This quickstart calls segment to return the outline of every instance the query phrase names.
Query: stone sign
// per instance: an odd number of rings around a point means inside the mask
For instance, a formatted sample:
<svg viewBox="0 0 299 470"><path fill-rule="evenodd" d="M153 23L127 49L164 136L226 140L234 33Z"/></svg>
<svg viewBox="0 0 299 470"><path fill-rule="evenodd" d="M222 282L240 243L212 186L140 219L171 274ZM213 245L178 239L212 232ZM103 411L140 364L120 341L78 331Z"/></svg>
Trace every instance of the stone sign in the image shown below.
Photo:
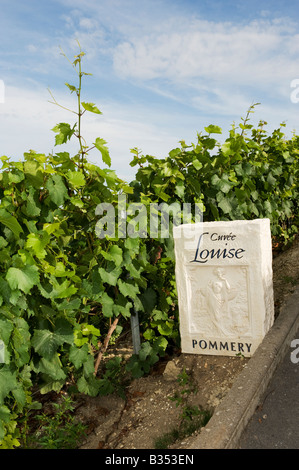
<svg viewBox="0 0 299 470"><path fill-rule="evenodd" d="M181 346L183 353L218 355L234 355L238 354L250 357L259 345L274 321L274 310L272 272L272 251L270 225L269 219L257 219L250 221L243 220L219 222L205 222L181 225L174 228L174 235L176 266L176 279L179 305Z"/></svg>

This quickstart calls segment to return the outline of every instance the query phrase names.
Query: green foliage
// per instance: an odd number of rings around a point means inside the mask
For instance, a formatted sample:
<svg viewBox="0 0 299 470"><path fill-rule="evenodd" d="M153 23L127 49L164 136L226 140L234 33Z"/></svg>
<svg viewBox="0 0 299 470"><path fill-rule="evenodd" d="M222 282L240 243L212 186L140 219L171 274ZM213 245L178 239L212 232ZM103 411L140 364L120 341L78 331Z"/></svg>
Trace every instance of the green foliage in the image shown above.
<svg viewBox="0 0 299 470"><path fill-rule="evenodd" d="M196 144L187 145L181 140L181 147L171 151L166 159L157 159L151 156L143 156L135 149L135 156L131 163L132 167L139 164L136 180L132 183L136 197L142 194L143 199L148 198L158 202L165 201L169 204L177 201L181 203L202 203L204 221L264 218L270 218L273 237L280 242L286 243L291 240L298 230L298 149L299 137L294 135L292 139L287 139L281 129L284 124L270 135L264 130L265 122L260 122L257 129L248 123L249 115L254 109L254 104L249 110L246 117L238 128L233 126L228 137L223 144L218 143L210 134L221 133L220 127L211 125L205 128L206 134L198 134Z"/></svg>
<svg viewBox="0 0 299 470"><path fill-rule="evenodd" d="M124 387L124 381L123 377L124 373L123 368L123 359L120 357L116 357L108 361L102 378L98 382L98 395L107 395L112 393L116 393L124 399L126 398Z"/></svg>
<svg viewBox="0 0 299 470"><path fill-rule="evenodd" d="M132 166L139 165L135 179L129 185L118 177L112 168L107 142L101 137L95 137L91 146L87 145L81 133L82 117L87 112L102 115L94 103L81 102L82 79L86 74L81 68L84 53L80 51L71 64L78 78L78 86L66 84L67 89L77 97L77 110L71 113L76 116L76 123L59 123L52 128L55 135L55 148L76 138L78 142L78 154L72 155L65 151L47 155L30 150L24 154L24 161L13 161L7 156L1 156L0 190L0 336L5 348L5 361L0 366L0 444L3 448L18 446L17 417L32 405L30 392L34 384L43 393L61 390L69 380L79 393L95 395L121 390L120 379L124 364L116 359L108 364L101 379L95 374L95 358L109 333L112 322L117 318L119 322L113 338L128 326L132 310L138 311L143 342L139 355L133 355L124 368L135 378L147 373L166 351L179 346L177 294L175 282L173 240L159 235L151 238L107 236L103 238L97 236L98 215L96 209L101 202L110 203L117 209L119 195L127 196L127 203L144 203L145 211L139 222L145 221L152 203L158 203L157 215L161 214L160 203L199 204L203 211L205 220L249 219L259 217L270 217L273 237L284 242L291 240L298 228L298 136L286 139L280 127L268 136L262 123L255 129L247 123L250 111L238 128L234 126L222 146L211 136L222 133L218 126L210 125L204 129L207 134L198 134L196 144L187 145L184 141L164 159L141 155L139 149L133 149ZM102 166L89 163L88 156L92 150L99 151ZM60 106L51 93L55 105ZM133 224L132 214L127 219ZM119 221L116 209L116 226Z"/></svg>
<svg viewBox="0 0 299 470"><path fill-rule="evenodd" d="M200 415L201 411L197 406L190 406L188 403L188 397L193 394L197 394L197 390L195 386L192 382L191 378L186 371L185 367L179 375L177 380L179 387L178 391L176 391L174 396L169 398L176 403L176 407L181 407L181 422L188 420L192 420L194 416Z"/></svg>
<svg viewBox="0 0 299 470"><path fill-rule="evenodd" d="M7 445L16 413L20 413L26 405L26 394L35 383L40 387L41 393L61 390L69 376L73 376L79 392L97 394L99 389L98 381L94 376L94 356L98 349L98 343L107 333L109 326L109 318L115 314L123 315L124 319L130 316L130 304L126 299L130 292L124 288L124 293L115 295L106 278L100 273L111 273L113 266L119 270L113 274L119 283L125 282L123 250L112 242L99 240L95 236L96 215L95 208L101 200L115 201L117 196L127 185L111 171L88 163L86 159L87 151L78 132L83 112L80 105L77 113L78 121L75 125L60 123L53 129L56 134L55 144L60 145L75 137L79 139L80 152L72 158L67 151L48 156L32 151L24 154L24 162L11 161L6 157L2 157L2 170L0 174L0 196L1 200L0 221L0 335L5 347L5 364L0 364L0 440L3 445ZM95 139L105 162L109 164L107 150L102 140ZM81 82L81 54L75 58L74 67L79 67L79 78ZM83 103L84 110L99 113L93 104ZM80 102L81 85L76 90ZM107 254L111 255L107 261Z"/></svg>
<svg viewBox="0 0 299 470"><path fill-rule="evenodd" d="M152 345L148 342L144 342L141 346L139 353L132 355L126 367L126 370L131 372L131 373L134 378L138 378L149 372L151 368L151 366L158 362L159 358L163 356L167 345L167 341L164 337L155 338L155 340Z"/></svg>

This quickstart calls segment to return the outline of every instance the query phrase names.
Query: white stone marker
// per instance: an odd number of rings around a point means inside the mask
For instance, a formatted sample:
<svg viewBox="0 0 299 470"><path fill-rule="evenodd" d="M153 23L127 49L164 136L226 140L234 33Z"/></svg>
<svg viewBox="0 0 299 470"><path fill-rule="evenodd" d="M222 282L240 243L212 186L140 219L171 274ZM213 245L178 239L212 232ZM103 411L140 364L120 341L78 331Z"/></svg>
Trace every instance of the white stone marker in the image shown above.
<svg viewBox="0 0 299 470"><path fill-rule="evenodd" d="M242 220L219 222L204 222L193 224L185 224L175 227L173 232L175 245L176 275L180 321L181 347L183 353L235 356L233 355L240 354L250 358L274 322L273 282L272 277L272 251L270 225L269 219L257 219L249 221Z"/></svg>

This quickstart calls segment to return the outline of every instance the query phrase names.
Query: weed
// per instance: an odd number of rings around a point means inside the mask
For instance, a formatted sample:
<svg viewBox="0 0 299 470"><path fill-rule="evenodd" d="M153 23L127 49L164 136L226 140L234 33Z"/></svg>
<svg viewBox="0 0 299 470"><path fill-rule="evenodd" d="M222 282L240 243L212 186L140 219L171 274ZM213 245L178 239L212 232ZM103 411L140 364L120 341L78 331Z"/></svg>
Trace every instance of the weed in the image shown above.
<svg viewBox="0 0 299 470"><path fill-rule="evenodd" d="M296 286L298 284L298 280L294 278L291 276L283 276L282 280L286 283L290 283L292 286Z"/></svg>
<svg viewBox="0 0 299 470"><path fill-rule="evenodd" d="M184 368L182 372L179 374L177 379L180 389L175 392L174 396L169 397L170 400L175 402L177 407L181 407L180 423L178 427L173 429L168 433L166 433L155 440L155 449L164 449L175 443L177 441L189 436L199 429L207 424L212 415L211 410L204 410L194 404L193 406L188 403L188 397L192 394L196 394L198 390L192 382L190 377Z"/></svg>
<svg viewBox="0 0 299 470"><path fill-rule="evenodd" d="M53 403L54 411L54 415L49 416L44 413L36 416L36 418L40 424L38 429L31 438L32 443L31 447L45 449L73 449L77 448L78 444L84 435L87 427L82 422L77 422L73 414L74 408L72 400L70 397L63 397L61 403Z"/></svg>
<svg viewBox="0 0 299 470"><path fill-rule="evenodd" d="M197 416L193 416L190 421L185 421L181 422L178 428L175 428L168 433L166 433L155 440L155 449L165 449L176 442L181 440L193 434L193 433L206 425L212 416L212 412L209 410L198 410Z"/></svg>

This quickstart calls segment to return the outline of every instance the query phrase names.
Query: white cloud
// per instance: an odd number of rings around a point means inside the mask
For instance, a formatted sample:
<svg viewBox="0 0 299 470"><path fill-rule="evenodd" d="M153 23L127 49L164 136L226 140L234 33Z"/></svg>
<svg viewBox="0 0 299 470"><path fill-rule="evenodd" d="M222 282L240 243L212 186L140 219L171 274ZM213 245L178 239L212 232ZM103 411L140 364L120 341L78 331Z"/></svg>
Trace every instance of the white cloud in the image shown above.
<svg viewBox="0 0 299 470"><path fill-rule="evenodd" d="M78 150L78 142L75 138L68 144L55 147L55 134L51 130L58 122L69 122L72 126L76 121L76 116L48 102L52 97L45 91L40 89L32 90L22 89L8 86L6 90L4 103L0 103L0 137L1 145L0 154L9 156L14 160L23 160L23 154L31 149L46 154L53 152L68 151L74 155ZM134 147L142 148L143 152L159 156L166 155L179 139L164 124L164 130L160 122L155 123L155 116L149 116L147 121L143 118L147 110L140 108L132 107L128 110L119 103L109 101L101 105L103 116L86 113L82 121L82 134L90 147L98 136L104 138L107 142L112 160L112 168L117 170L118 176L130 180L136 171L129 166L132 156L129 150ZM68 108L76 110L76 100L59 93L54 93L57 102ZM95 149L89 153L89 160L104 167L100 153ZM166 122L171 120L171 116L166 113L162 120Z"/></svg>
<svg viewBox="0 0 299 470"><path fill-rule="evenodd" d="M6 89L5 102L0 107L0 115L1 125L0 129L1 149L1 153L16 158L22 158L23 153L31 149L44 153L50 152L54 145L54 133L49 130L56 124L57 114L57 110L55 118L54 106L47 102L50 98L46 90L42 90L37 87L35 91L17 87L7 86ZM67 117L65 113L61 113L62 120Z"/></svg>
<svg viewBox="0 0 299 470"><path fill-rule="evenodd" d="M177 28L165 28L157 34L157 30L152 34L128 38L115 47L113 59L116 73L127 79L138 79L146 81L155 79L166 78L173 83L181 83L186 80L221 80L231 83L263 85L276 82L288 76L293 76L298 68L293 56L299 52L294 31L294 23L290 20L257 20L245 26L226 23L197 20L190 24L183 20Z"/></svg>
<svg viewBox="0 0 299 470"><path fill-rule="evenodd" d="M92 30L96 27L98 26L96 21L93 19L86 17L84 17L80 19L79 23L80 27L88 30Z"/></svg>

